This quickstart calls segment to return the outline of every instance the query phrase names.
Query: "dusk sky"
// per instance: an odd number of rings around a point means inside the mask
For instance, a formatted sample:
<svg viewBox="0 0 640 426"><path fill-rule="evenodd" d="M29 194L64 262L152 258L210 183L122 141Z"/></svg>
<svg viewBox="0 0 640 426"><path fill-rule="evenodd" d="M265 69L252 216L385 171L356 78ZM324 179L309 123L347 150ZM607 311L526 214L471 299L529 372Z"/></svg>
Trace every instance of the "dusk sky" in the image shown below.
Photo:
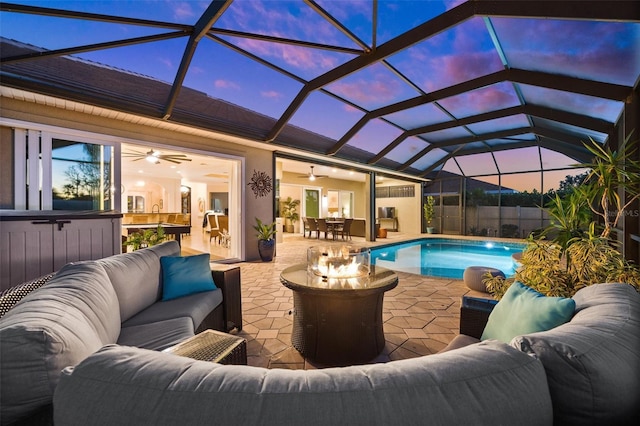
<svg viewBox="0 0 640 426"><path fill-rule="evenodd" d="M327 85L323 91L313 91L289 122L338 141L366 112L502 70L506 67L570 76L633 87L640 74L640 24L542 19L474 17L386 58L387 64L379 62ZM218 34L219 40L201 39L183 85L277 119L285 111L305 83L356 57L354 53ZM349 38L302 1L264 0L234 1L215 24L213 28L254 33L357 50L380 45L454 7L463 1L378 1L377 33L373 34L372 1L316 1L354 34L359 40ZM369 121L347 144L375 155L403 132L415 128L529 103L615 122L623 109L622 102L510 82L500 83ZM1 36L48 49L57 49L175 31L171 29L4 12L0 14ZM17 1L13 3L194 25L209 3L205 1L138 0L100 1ZM181 38L83 53L73 56L173 83L188 38ZM433 142L530 126L527 116L517 115L407 138L385 157L402 164ZM497 153L494 157L501 172L538 170L537 149L526 148ZM443 170L470 175L481 175L498 172L490 154L477 154L447 161ZM552 120L542 120L535 125L567 131L585 140L589 137L603 143L607 135L581 128L574 128ZM544 149L543 167L561 168L576 161ZM423 170L449 153L436 148L411 166ZM507 139L478 142L490 146L535 139L534 134L521 134ZM282 69L280 73L232 49L232 45ZM523 179L516 189L531 190L528 180Z"/></svg>

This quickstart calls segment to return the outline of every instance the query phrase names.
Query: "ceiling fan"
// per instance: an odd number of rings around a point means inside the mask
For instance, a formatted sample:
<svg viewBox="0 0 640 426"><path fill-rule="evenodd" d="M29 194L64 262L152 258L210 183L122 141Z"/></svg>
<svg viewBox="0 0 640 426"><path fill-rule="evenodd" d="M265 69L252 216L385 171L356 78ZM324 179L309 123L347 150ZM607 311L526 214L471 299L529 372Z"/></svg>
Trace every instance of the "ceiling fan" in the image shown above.
<svg viewBox="0 0 640 426"><path fill-rule="evenodd" d="M313 173L314 166L310 166L310 173L303 175L297 176L300 178L307 178L311 181L313 181L318 178L322 178L329 177L326 175L317 175Z"/></svg>
<svg viewBox="0 0 640 426"><path fill-rule="evenodd" d="M130 152L126 152L122 154L123 157L136 158L131 161L138 161L144 159L150 163L154 164L158 164L162 160L170 162L177 164L181 164L182 161L192 161L184 154L162 154L158 151L154 151L153 149L145 153L134 151Z"/></svg>

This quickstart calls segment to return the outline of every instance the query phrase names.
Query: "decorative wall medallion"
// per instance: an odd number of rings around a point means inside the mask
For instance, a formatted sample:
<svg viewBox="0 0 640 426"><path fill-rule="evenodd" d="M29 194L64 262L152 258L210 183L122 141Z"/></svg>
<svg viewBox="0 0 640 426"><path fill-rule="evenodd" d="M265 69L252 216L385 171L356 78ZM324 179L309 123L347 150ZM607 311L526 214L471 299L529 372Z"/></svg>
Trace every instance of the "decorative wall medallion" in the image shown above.
<svg viewBox="0 0 640 426"><path fill-rule="evenodd" d="M271 177L264 172L259 172L254 169L254 172L249 185L254 193L256 198L265 196L271 192L272 188L272 182Z"/></svg>

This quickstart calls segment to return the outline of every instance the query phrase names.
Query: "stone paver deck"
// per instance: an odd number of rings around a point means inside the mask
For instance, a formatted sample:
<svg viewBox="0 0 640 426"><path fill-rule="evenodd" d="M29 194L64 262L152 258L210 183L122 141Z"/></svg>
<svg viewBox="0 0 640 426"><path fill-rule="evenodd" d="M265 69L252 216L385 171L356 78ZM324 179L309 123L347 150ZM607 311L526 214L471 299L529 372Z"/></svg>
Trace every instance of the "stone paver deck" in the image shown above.
<svg viewBox="0 0 640 426"><path fill-rule="evenodd" d="M291 344L293 299L292 291L282 285L279 278L281 271L292 264L306 262L306 251L309 246L318 244L318 240L305 238L298 234L285 234L283 243L277 245L277 254L272 262L245 262L240 264L242 280L243 329L239 334L247 339L248 364L270 368L311 369L324 367L305 360ZM458 332L461 296L472 292L464 285L462 280L434 278L400 272L398 286L384 294L383 316L386 344L381 354L370 362L384 362L421 356L436 353L447 345ZM354 238L353 244L371 246L412 238L390 233L390 239L380 240L375 243L367 242L362 238ZM342 242L328 242L328 244L342 244Z"/></svg>

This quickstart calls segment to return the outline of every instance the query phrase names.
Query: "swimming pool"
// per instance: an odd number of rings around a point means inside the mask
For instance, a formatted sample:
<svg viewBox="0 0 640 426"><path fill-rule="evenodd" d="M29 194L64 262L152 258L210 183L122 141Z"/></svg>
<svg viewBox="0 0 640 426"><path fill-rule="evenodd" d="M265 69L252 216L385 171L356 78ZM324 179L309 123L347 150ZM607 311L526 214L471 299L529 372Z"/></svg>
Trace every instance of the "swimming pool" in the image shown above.
<svg viewBox="0 0 640 426"><path fill-rule="evenodd" d="M477 241L442 238L429 238L373 248L371 248L371 263L394 270L422 275L458 279L462 279L464 271L468 266L487 266L497 268L504 272L507 277L513 276L515 272L515 265L511 255L523 251L525 243L498 242L494 241Z"/></svg>

